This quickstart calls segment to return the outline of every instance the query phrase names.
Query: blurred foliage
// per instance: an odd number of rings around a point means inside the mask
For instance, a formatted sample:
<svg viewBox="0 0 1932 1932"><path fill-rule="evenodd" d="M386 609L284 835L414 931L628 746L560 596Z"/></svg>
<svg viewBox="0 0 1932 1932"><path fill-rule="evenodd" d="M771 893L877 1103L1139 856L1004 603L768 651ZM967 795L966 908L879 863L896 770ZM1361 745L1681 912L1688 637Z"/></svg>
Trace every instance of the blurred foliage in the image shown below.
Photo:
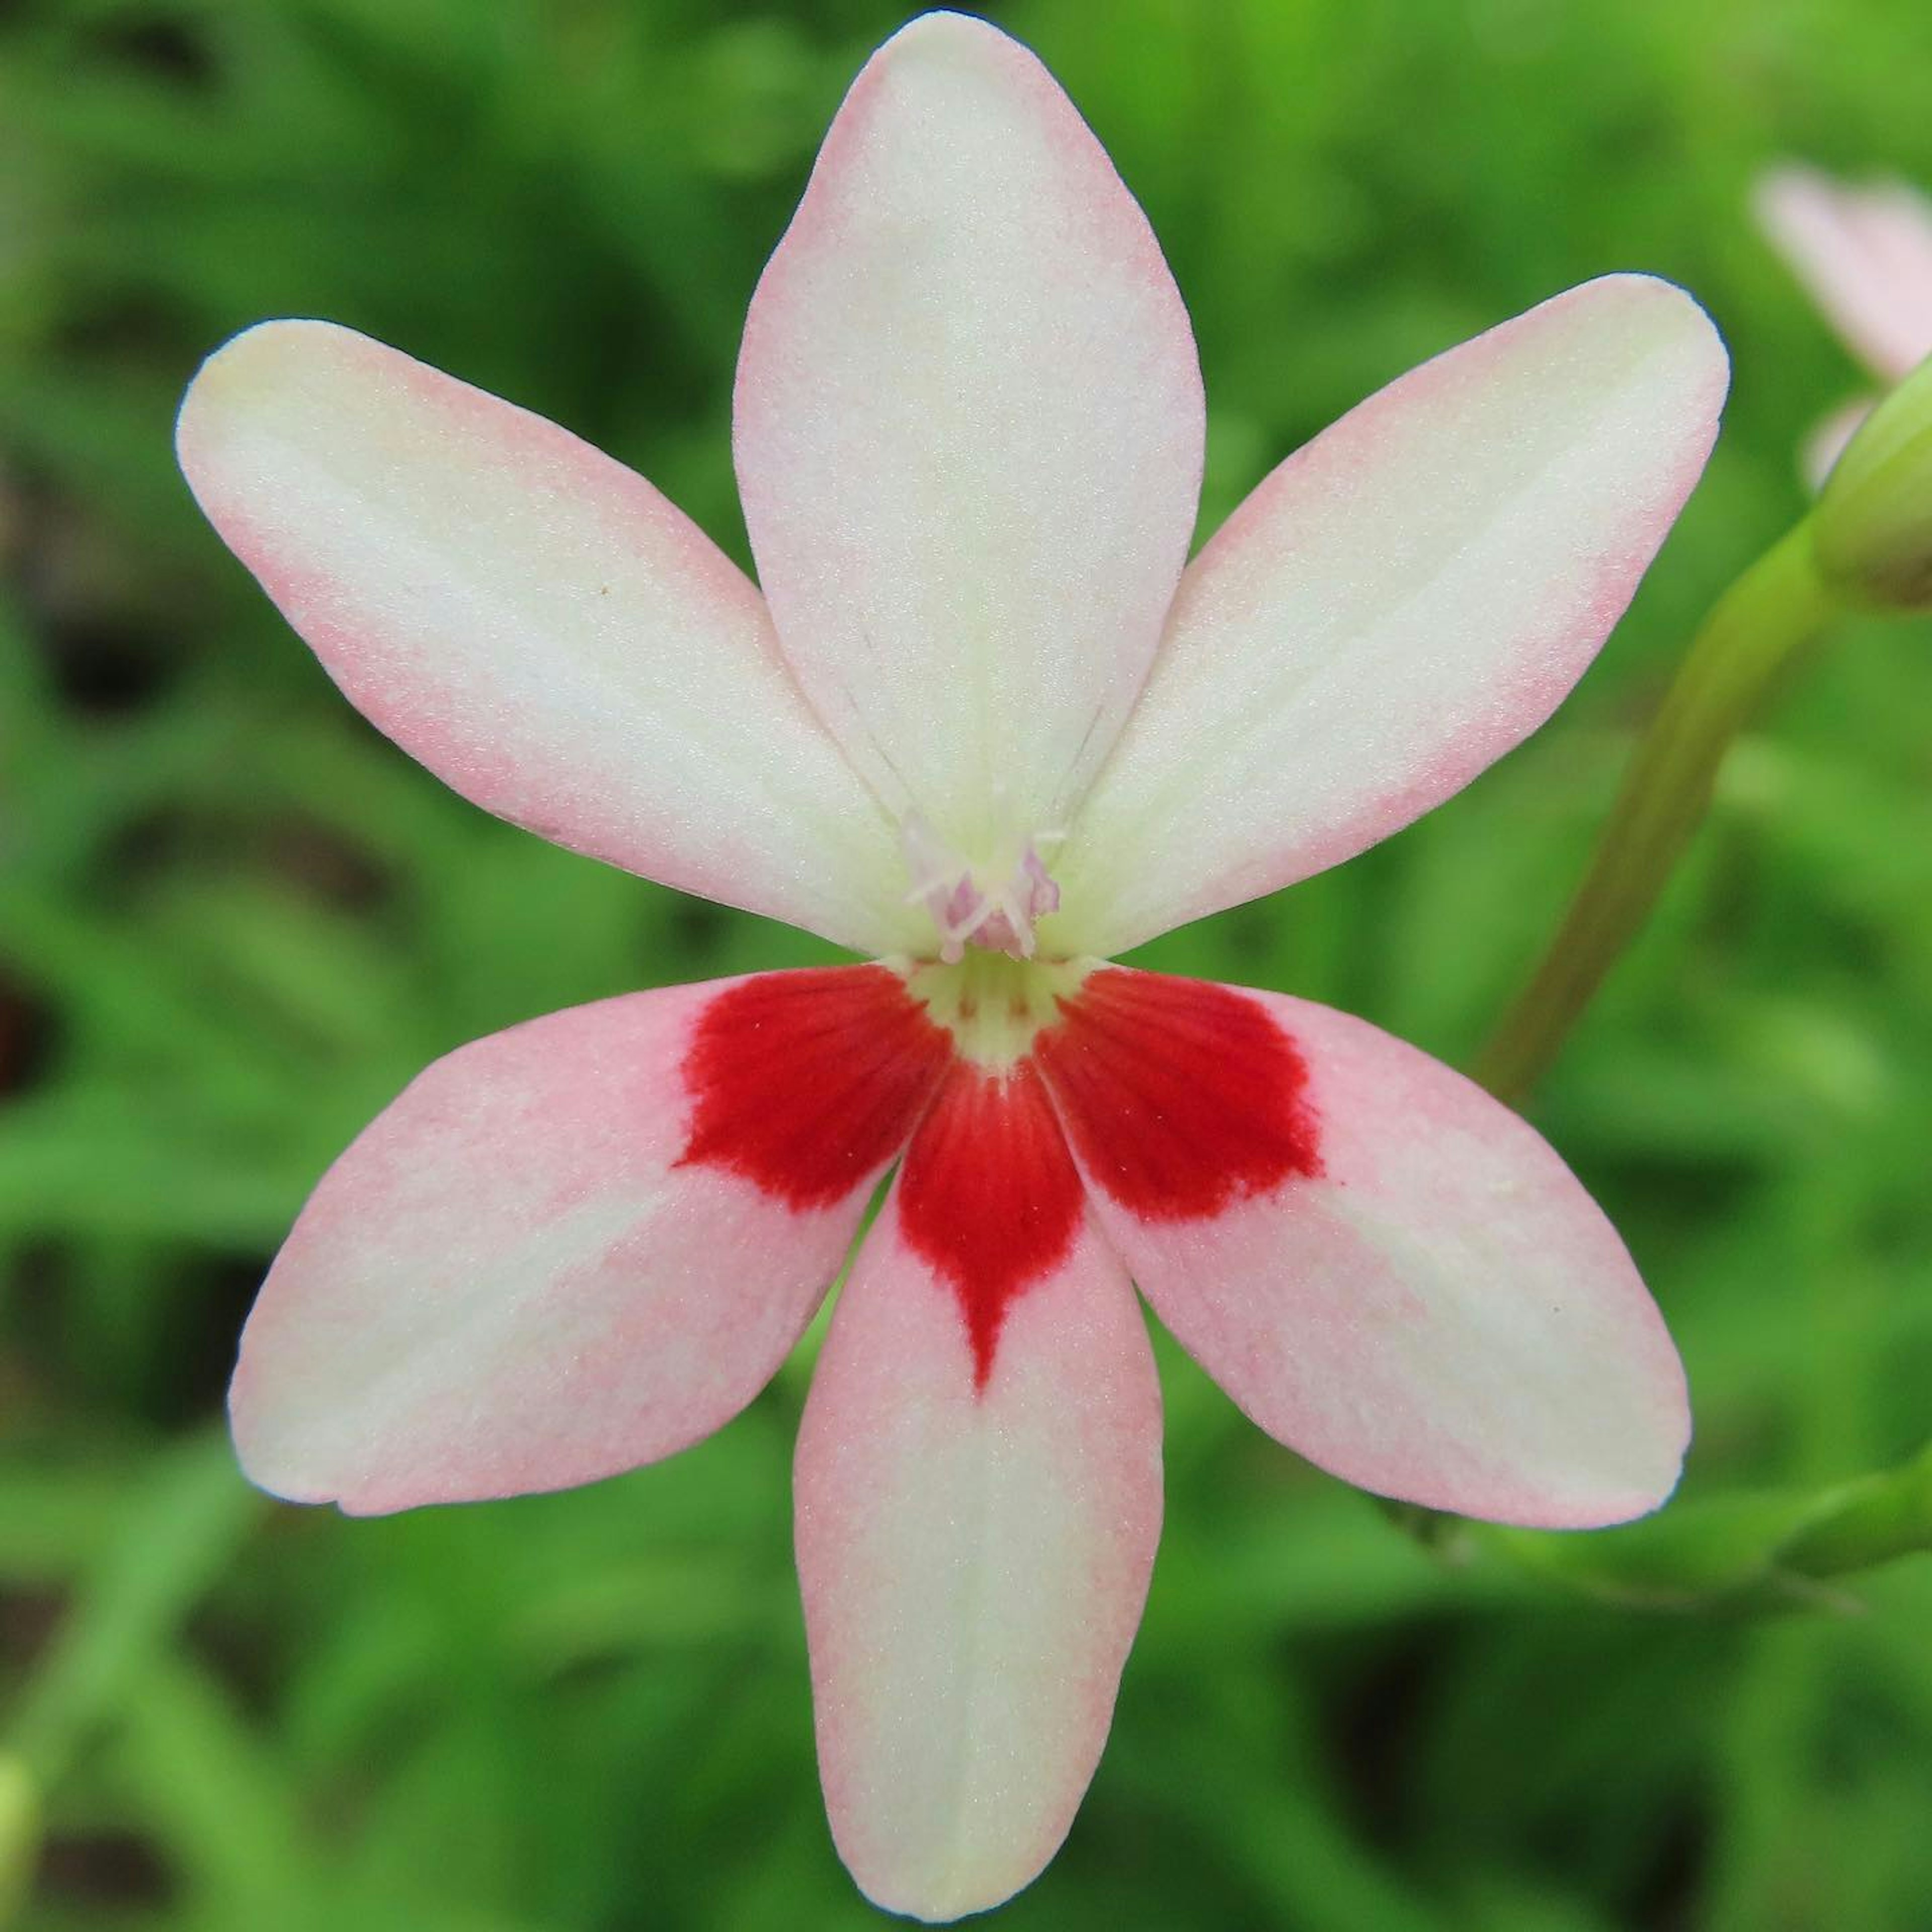
<svg viewBox="0 0 1932 1932"><path fill-rule="evenodd" d="M14 1866L44 1808L36 1932L561 1932L862 1925L822 1821L789 1548L788 1451L808 1368L800 1360L723 1436L663 1466L576 1494L368 1522L269 1505L235 1477L218 1418L236 1331L266 1258L326 1160L425 1059L482 1030L633 986L823 957L814 942L644 886L485 820L356 720L194 512L170 460L171 411L200 355L263 315L326 314L555 416L647 472L741 557L726 419L739 320L844 82L899 15L866 0L16 0L0 8L0 1867ZM1889 1931L1932 1924L1932 1558L1910 1552L1932 1379L1932 625L1848 626L1730 764L1694 856L1534 1109L1618 1221L1664 1305L1689 1364L1700 1430L1682 1500L1651 1525L1567 1540L1448 1526L1420 1538L1272 1446L1168 1348L1169 1528L1107 1757L1064 1855L1004 1918L1016 1926L1581 1932L1628 1926ZM1146 204L1195 313L1211 399L1208 526L1279 456L1407 364L1572 281L1623 266L1666 273L1708 302L1736 356L1735 404L1708 480L1597 670L1548 731L1414 830L1340 872L1156 944L1154 962L1328 999L1465 1060L1552 922L1640 721L1702 608L1801 508L1794 446L1856 376L1742 215L1753 171L1780 154L1932 181L1932 15L1919 1L1708 0L1584 10L1554 0L1037 0L995 11L1054 66Z"/></svg>

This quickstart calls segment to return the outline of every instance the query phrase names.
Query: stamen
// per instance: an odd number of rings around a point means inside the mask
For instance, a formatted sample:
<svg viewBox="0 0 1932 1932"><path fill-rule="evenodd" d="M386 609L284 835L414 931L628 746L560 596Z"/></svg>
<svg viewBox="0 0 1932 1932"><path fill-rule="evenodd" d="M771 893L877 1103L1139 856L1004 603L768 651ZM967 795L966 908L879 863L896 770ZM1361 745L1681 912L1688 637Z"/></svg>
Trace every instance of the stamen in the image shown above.
<svg viewBox="0 0 1932 1932"><path fill-rule="evenodd" d="M913 814L902 824L902 842L912 885L904 902L926 905L939 935L938 957L944 964L958 964L968 945L1024 960L1033 958L1036 948L1034 924L1059 907L1060 892L1041 857L1042 848L1052 849L1065 840L1061 830L1040 831L991 864L972 864L942 841L922 818Z"/></svg>

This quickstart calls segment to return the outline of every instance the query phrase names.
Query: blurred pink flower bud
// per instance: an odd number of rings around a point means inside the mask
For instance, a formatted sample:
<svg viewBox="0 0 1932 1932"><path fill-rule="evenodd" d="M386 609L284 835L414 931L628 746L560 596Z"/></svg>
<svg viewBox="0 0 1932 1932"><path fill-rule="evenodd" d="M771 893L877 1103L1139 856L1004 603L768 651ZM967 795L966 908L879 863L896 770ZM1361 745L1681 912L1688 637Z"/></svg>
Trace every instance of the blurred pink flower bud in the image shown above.
<svg viewBox="0 0 1932 1932"><path fill-rule="evenodd" d="M1768 172L1759 182L1754 200L1759 224L1853 355L1886 386L1898 382L1932 352L1932 202L1904 182L1886 181L1848 187L1806 166L1787 164ZM1873 399L1867 396L1843 406L1820 423L1802 447L1801 465L1814 488L1820 487L1870 408Z"/></svg>

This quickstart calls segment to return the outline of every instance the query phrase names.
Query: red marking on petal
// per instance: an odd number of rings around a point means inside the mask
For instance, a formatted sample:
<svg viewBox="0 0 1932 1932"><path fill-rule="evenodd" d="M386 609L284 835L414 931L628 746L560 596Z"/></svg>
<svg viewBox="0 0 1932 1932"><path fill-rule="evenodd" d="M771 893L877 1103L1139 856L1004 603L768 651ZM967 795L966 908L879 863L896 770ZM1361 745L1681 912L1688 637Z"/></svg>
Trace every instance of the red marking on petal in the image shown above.
<svg viewBox="0 0 1932 1932"><path fill-rule="evenodd" d="M987 1385L1002 1322L1012 1302L1027 1286L1050 1274L1069 1252L1082 1210L1082 1187L1052 1107L1035 1068L1024 1061L1004 1073L991 1072L962 1060L956 1064L911 1142L898 1184L902 1226L908 1244L950 1283L960 1303L974 1353L975 1388Z"/></svg>
<svg viewBox="0 0 1932 1932"><path fill-rule="evenodd" d="M1212 1217L1234 1199L1268 1191L1292 1176L1320 1174L1319 1122L1306 1097L1307 1067L1295 1043L1256 1000L1219 984L1116 968L1095 971L1059 1004L1061 1018L1039 1036L1034 1052L1075 1146L1092 1178L1120 1206L1150 1221Z"/></svg>
<svg viewBox="0 0 1932 1932"><path fill-rule="evenodd" d="M844 1198L903 1148L954 1056L950 1038L889 969L869 965L760 974L722 992L700 1016L682 1068L694 1104L688 1142L678 1164L711 1165L735 1172L796 1210L824 1207Z"/></svg>

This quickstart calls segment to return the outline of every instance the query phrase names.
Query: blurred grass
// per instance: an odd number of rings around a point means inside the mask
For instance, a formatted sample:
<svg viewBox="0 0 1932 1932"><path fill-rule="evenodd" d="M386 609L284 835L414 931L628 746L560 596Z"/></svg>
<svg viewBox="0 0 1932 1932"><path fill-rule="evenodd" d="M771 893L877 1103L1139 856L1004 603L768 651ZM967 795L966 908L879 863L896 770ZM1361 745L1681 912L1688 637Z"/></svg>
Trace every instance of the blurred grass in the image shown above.
<svg viewBox="0 0 1932 1932"><path fill-rule="evenodd" d="M235 1333L264 1262L324 1162L426 1058L484 1030L632 986L820 957L812 941L635 883L488 821L354 718L194 514L170 460L172 409L200 354L262 315L327 314L556 416L646 471L741 557L725 428L738 322L844 82L899 15L862 0L776 7L646 0L17 0L0 11L0 1736L47 1790L34 1928L519 1932L862 1924L820 1814L788 1544L788 1462L802 1362L724 1436L664 1466L578 1494L367 1523L256 1504L231 1472L217 1419ZM1169 1348L1169 1528L1107 1759L1064 1857L1005 1918L1018 1926L1892 1931L1932 1923L1932 1558L1783 1599L1670 1612L1632 1606L1673 1537L1735 1578L1798 1498L1915 1454L1932 1384L1932 624L1850 626L1732 763L1694 857L1538 1102L1538 1118L1613 1213L1666 1307L1691 1371L1700 1430L1679 1512L1621 1542L1452 1534L1437 1555L1264 1442ZM1796 440L1858 378L1742 218L1752 171L1779 154L1932 180L1932 16L1918 1L1705 0L1624 8L1328 0L1039 0L994 11L1055 68L1148 206L1194 311L1211 399L1208 528L1276 458L1408 364L1576 280L1628 266L1681 279L1712 308L1737 358L1733 409L1710 476L1599 668L1548 732L1413 831L1334 875L1157 944L1155 962L1332 1000L1452 1058L1467 1058L1554 919L1642 712L1707 602L1798 510Z"/></svg>

